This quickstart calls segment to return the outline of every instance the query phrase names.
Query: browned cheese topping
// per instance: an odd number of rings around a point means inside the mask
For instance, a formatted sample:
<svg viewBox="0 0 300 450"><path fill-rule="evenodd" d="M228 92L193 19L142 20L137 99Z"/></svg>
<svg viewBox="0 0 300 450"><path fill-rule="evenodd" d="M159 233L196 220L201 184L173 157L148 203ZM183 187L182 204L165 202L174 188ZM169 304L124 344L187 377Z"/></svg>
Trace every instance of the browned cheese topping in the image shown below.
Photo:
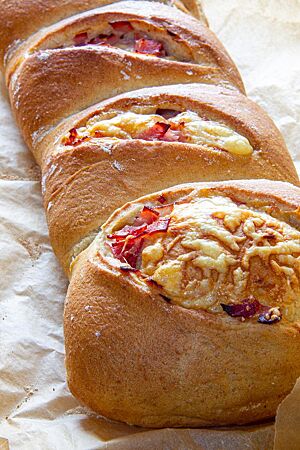
<svg viewBox="0 0 300 450"><path fill-rule="evenodd" d="M282 315L294 321L298 313L300 293L299 281L300 257L300 233L296 229L264 212L251 209L245 205L239 205L230 199L222 196L213 197L199 197L191 201L176 203L168 214L160 213L142 234L132 226L136 223L140 226L141 221L135 213L135 220L128 218L127 232L124 226L124 217L122 225L115 223L113 227L117 234L122 234L130 245L126 247L121 245L120 236L110 235L109 244L114 246L113 257L130 266L135 265L135 271L130 274L141 283L152 283L172 302L187 308L199 309L215 312L226 311L226 305L240 305L244 298L258 299L257 306L252 300L243 306L247 309L255 307L254 312L258 311L258 305L267 305L269 310L264 310L264 320L269 323ZM130 257L134 251L134 265L127 258L127 253ZM164 228L157 226L163 218ZM227 313L234 316L240 314L231 313L227 307Z"/></svg>

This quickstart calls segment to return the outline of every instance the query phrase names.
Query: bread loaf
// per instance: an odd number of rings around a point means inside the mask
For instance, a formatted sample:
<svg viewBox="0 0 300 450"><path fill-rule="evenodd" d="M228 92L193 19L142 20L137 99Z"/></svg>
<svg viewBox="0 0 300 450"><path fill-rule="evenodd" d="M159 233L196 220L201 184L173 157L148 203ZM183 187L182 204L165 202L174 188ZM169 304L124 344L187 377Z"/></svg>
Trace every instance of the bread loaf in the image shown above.
<svg viewBox="0 0 300 450"><path fill-rule="evenodd" d="M281 134L267 114L247 97L238 70L222 45L208 27L200 5L196 0L154 2L101 0L71 1L1 1L0 57L13 111L25 141L41 167L44 204L53 248L70 281L64 315L67 377L70 390L83 404L112 419L146 427L215 426L253 423L275 416L277 406L291 389L300 372L299 354L300 348L299 321L300 195L298 176Z"/></svg>

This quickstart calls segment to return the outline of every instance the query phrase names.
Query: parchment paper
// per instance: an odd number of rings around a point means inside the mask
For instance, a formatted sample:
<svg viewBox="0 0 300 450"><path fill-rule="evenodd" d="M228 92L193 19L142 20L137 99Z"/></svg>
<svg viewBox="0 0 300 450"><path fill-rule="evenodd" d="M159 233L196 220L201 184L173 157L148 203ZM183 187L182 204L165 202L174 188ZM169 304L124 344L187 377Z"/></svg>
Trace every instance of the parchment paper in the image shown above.
<svg viewBox="0 0 300 450"><path fill-rule="evenodd" d="M113 423L84 410L70 394L65 384L64 352L62 322L63 305L67 282L50 248L40 192L39 171L21 139L11 116L7 100L3 92L0 102L0 338L0 436L9 440L11 449L51 450L96 449L207 449L211 450L246 449L267 450L273 448L274 424L270 424L234 430L149 430ZM228 50L241 71L249 96L268 111L282 132L300 172L300 150L298 143L300 132L300 0L204 0L204 6L211 26ZM276 423L276 450L300 448L285 446L300 428L299 406L300 402L299 384L281 406Z"/></svg>

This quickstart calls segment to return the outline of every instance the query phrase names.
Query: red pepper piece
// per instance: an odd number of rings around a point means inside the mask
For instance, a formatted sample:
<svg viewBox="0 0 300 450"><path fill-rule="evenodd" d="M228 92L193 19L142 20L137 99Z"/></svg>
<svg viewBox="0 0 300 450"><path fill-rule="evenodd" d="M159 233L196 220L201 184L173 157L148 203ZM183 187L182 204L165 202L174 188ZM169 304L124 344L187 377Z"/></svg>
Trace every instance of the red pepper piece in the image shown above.
<svg viewBox="0 0 300 450"><path fill-rule="evenodd" d="M86 32L81 32L83 33L76 34L74 37L74 45L77 46L83 46L87 44L88 40L88 33Z"/></svg>
<svg viewBox="0 0 300 450"><path fill-rule="evenodd" d="M241 303L237 304L225 304L221 303L221 306L224 311L232 317L238 317L249 318L254 316L259 310L261 306L260 302L252 296L248 298L243 299Z"/></svg>
<svg viewBox="0 0 300 450"><path fill-rule="evenodd" d="M83 142L88 139L88 136L83 137L79 139L78 136L77 130L78 129L74 128L69 131L69 136L64 145L66 146L70 145L75 146Z"/></svg>
<svg viewBox="0 0 300 450"><path fill-rule="evenodd" d="M156 124L142 132L135 138L140 139L141 139L149 141L158 140L162 140L164 136L169 129L171 125L161 122L157 122Z"/></svg>
<svg viewBox="0 0 300 450"><path fill-rule="evenodd" d="M134 238L138 237L143 234L146 230L147 229L147 225L148 224L144 223L142 225L136 226L131 226L127 225L125 226L120 230L113 234L107 235L108 239L115 239L116 241L125 240L125 238L129 236L133 236Z"/></svg>
<svg viewBox="0 0 300 450"><path fill-rule="evenodd" d="M65 143L65 145L73 145L75 142L77 138L78 134L76 128L74 128L69 131L69 135L68 139Z"/></svg>
<svg viewBox="0 0 300 450"><path fill-rule="evenodd" d="M110 23L111 27L119 34L121 35L125 34L134 30L134 29L130 23L131 22L125 21L117 21L119 22L114 22Z"/></svg>
<svg viewBox="0 0 300 450"><path fill-rule="evenodd" d="M134 49L136 53L146 54L159 57L166 56L166 53L164 47L162 43L152 39L151 39L142 38L135 41Z"/></svg>
<svg viewBox="0 0 300 450"><path fill-rule="evenodd" d="M157 201L161 203L162 204L163 204L167 201L165 197L162 195L160 195L157 199Z"/></svg>

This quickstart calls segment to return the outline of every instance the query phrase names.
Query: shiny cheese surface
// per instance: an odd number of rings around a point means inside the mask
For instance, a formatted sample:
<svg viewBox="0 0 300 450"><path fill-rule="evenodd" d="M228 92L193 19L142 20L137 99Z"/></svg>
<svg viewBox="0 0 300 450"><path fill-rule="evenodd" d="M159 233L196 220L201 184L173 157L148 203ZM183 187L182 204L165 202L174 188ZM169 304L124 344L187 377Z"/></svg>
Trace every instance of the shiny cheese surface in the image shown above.
<svg viewBox="0 0 300 450"><path fill-rule="evenodd" d="M253 295L263 304L270 306L280 306L285 316L294 320L299 313L300 285L300 233L284 222L278 220L263 212L253 210L244 205L238 205L228 198L220 196L205 198L201 197L189 202L174 205L168 231L147 237L142 251L140 273L131 275L146 283L150 280L154 281L162 293L173 302L187 308L203 309L214 312L221 312L220 303L240 303L243 298Z"/></svg>
<svg viewBox="0 0 300 450"><path fill-rule="evenodd" d="M152 127L158 122L170 124L172 129L179 129L184 137L187 143L202 145L210 147L215 147L227 151L232 154L236 155L247 156L252 154L253 149L247 138L244 137L225 125L217 122L202 119L197 113L189 111L183 112L168 120L157 114L141 114L128 111L129 112L116 113L113 117L105 118L94 117L87 122L86 126L77 129L79 138L87 136L93 137L96 132L101 132L104 138L123 139L133 139L137 138L139 134Z"/></svg>

